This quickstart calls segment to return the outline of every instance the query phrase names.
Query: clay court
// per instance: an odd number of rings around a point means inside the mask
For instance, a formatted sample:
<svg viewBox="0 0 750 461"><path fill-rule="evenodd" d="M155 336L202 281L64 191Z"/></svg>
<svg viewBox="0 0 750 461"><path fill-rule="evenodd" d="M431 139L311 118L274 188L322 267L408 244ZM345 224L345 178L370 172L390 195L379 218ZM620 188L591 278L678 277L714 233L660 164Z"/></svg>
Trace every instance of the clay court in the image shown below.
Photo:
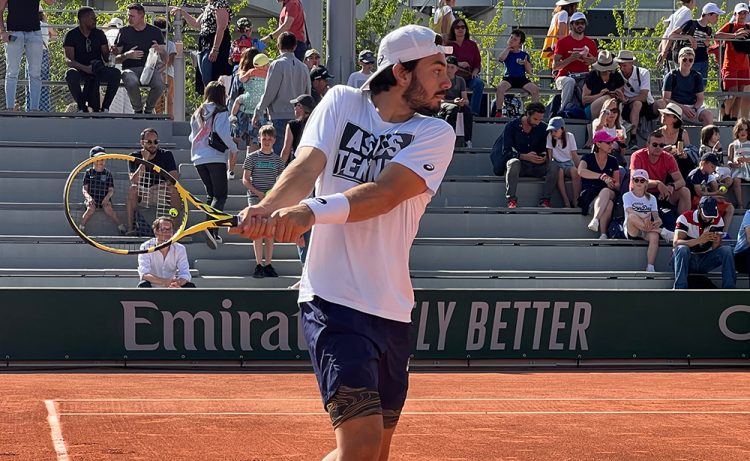
<svg viewBox="0 0 750 461"><path fill-rule="evenodd" d="M409 398L394 439L391 460L654 460L750 460L750 379L744 370L614 371L542 371L530 370L487 373L412 373ZM0 382L3 416L0 420L0 460L318 460L334 447L334 437L318 396L314 376L308 373L118 372L4 372Z"/></svg>

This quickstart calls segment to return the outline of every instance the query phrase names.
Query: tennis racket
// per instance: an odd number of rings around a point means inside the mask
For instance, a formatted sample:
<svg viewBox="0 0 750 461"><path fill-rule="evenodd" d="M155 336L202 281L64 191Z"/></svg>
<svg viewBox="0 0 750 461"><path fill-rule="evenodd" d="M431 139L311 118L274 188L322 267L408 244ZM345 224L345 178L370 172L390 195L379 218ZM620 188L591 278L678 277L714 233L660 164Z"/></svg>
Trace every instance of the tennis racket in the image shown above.
<svg viewBox="0 0 750 461"><path fill-rule="evenodd" d="M99 249L118 254L137 254L148 253L161 249L186 236L211 229L237 226L240 220L237 216L220 211L200 201L167 172L149 161L124 154L100 154L84 161L74 168L67 179L64 190L64 207L67 220L75 232L86 242ZM151 223L158 217L170 218L174 232L168 240L158 243L153 237ZM188 202L208 215L208 219L188 227Z"/></svg>

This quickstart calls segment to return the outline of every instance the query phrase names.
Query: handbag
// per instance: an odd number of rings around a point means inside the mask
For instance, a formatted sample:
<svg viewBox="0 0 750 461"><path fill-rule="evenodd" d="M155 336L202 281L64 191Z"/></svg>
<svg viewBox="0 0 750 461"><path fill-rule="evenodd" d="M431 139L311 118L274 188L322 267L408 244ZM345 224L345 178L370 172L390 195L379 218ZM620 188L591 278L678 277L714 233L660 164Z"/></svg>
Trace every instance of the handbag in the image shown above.
<svg viewBox="0 0 750 461"><path fill-rule="evenodd" d="M226 152L229 148L217 132L215 132L213 128L216 114L216 112L213 113L212 118L211 132L208 138L208 145L212 148L222 153Z"/></svg>

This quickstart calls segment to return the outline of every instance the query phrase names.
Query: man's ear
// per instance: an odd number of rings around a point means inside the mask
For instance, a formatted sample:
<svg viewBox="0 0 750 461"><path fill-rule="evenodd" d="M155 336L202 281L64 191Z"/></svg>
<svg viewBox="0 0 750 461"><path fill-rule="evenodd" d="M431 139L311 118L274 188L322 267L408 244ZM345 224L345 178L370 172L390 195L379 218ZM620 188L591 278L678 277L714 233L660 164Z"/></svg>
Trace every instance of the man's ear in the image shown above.
<svg viewBox="0 0 750 461"><path fill-rule="evenodd" d="M408 71L401 63L398 63L393 66L393 74L396 80L397 85L406 87L411 81L412 76L412 72Z"/></svg>

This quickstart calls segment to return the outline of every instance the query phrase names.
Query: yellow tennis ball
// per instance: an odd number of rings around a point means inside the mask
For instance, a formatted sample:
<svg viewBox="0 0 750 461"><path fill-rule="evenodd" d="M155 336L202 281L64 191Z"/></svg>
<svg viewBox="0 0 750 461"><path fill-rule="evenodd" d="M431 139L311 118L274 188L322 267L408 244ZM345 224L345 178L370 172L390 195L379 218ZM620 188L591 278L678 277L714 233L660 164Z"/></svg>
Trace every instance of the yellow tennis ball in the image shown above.
<svg viewBox="0 0 750 461"><path fill-rule="evenodd" d="M727 192L728 188L724 185L722 185L719 187L719 191L722 192L722 193Z"/></svg>
<svg viewBox="0 0 750 461"><path fill-rule="evenodd" d="M171 208L169 211L169 215L172 217L177 217L179 213L177 209L175 208Z"/></svg>

